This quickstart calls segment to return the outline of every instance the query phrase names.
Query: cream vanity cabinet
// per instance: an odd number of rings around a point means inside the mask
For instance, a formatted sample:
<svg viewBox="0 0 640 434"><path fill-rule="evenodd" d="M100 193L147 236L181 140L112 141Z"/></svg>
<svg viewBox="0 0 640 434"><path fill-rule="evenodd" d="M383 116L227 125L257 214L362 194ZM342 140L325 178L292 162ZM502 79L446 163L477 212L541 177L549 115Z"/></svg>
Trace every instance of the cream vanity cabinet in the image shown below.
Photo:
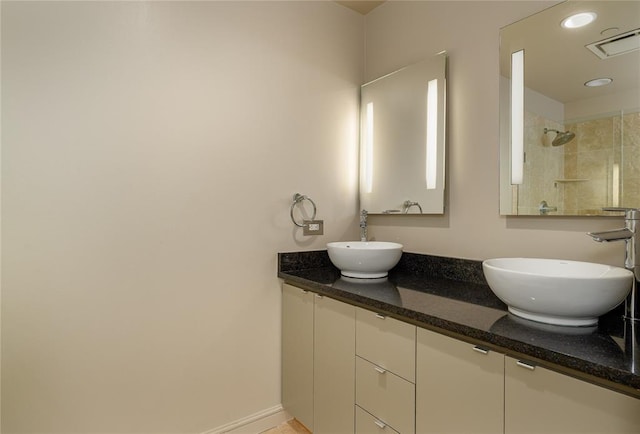
<svg viewBox="0 0 640 434"><path fill-rule="evenodd" d="M640 400L509 356L363 309L284 284L283 289L282 351L283 357L282 399L284 408L316 434L375 434L379 433L422 434L438 433L493 434L541 434L597 433L601 434L640 433Z"/></svg>
<svg viewBox="0 0 640 434"><path fill-rule="evenodd" d="M355 307L284 283L282 306L282 400L284 408L315 434L345 434L354 432L355 370Z"/></svg>
<svg viewBox="0 0 640 434"><path fill-rule="evenodd" d="M484 433L491 434L503 432L504 408L504 355L418 327L417 336L416 408L417 406L416 431L421 434L440 433Z"/></svg>
<svg viewBox="0 0 640 434"><path fill-rule="evenodd" d="M601 434L640 433L640 400L512 357L430 331L418 328L417 336L416 409L416 432L421 434L440 433L463 433L548 434L595 433Z"/></svg>
<svg viewBox="0 0 640 434"><path fill-rule="evenodd" d="M640 434L640 400L534 365L506 356L505 361L505 434L517 434L616 433Z"/></svg>
<svg viewBox="0 0 640 434"><path fill-rule="evenodd" d="M282 403L284 408L313 432L313 368L314 298L314 293L284 284L282 299Z"/></svg>
<svg viewBox="0 0 640 434"><path fill-rule="evenodd" d="M415 434L415 354L416 326L364 309L356 308L356 434L368 434L374 432L397 432L403 434Z"/></svg>

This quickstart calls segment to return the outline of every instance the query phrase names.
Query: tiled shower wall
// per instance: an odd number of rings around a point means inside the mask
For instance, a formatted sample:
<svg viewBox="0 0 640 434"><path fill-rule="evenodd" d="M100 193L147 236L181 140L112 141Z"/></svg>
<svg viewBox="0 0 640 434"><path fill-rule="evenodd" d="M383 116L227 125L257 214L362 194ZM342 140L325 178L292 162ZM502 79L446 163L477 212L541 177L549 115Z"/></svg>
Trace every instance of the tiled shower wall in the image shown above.
<svg viewBox="0 0 640 434"><path fill-rule="evenodd" d="M640 208L640 110L633 113L624 115L622 119L622 145L620 149L622 165L622 179L623 181L621 206L636 208Z"/></svg>
<svg viewBox="0 0 640 434"><path fill-rule="evenodd" d="M555 133L544 134L544 128L562 130L563 125L534 113L525 112L525 121L524 144L525 148L524 182L518 189L518 214L530 215L539 213L540 202L544 200L551 206L558 207L558 213L563 213L563 190L555 187L555 180L564 178L563 151L562 147L551 147L551 140L555 137Z"/></svg>
<svg viewBox="0 0 640 434"><path fill-rule="evenodd" d="M545 200L551 206L557 207L558 211L550 214L586 215L603 214L602 207L640 207L640 111L590 120L568 123L563 125L528 112L525 117L525 182L518 191L518 214L538 214L540 201ZM544 127L562 131L567 130L576 133L575 139L560 147L551 146L555 133L544 134Z"/></svg>
<svg viewBox="0 0 640 434"><path fill-rule="evenodd" d="M567 179L583 179L586 181L568 182L564 186L565 209L572 214L600 214L602 206L640 207L640 190L638 186L640 182L640 112L636 112L592 120L567 124L565 128L576 133L576 139L564 146L564 171Z"/></svg>

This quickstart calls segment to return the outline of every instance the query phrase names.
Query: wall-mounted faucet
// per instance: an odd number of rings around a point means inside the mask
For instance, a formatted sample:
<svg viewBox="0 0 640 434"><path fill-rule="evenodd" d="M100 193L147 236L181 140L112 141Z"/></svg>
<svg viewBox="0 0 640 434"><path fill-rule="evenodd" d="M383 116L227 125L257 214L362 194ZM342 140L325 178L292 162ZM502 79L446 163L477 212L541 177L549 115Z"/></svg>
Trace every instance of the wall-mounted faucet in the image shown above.
<svg viewBox="0 0 640 434"><path fill-rule="evenodd" d="M406 214L407 214L410 208L414 206L418 207L420 214L424 213L423 212L421 205L417 202L406 200L403 204L403 213Z"/></svg>
<svg viewBox="0 0 640 434"><path fill-rule="evenodd" d="M606 211L625 211L625 227L620 229L598 232L589 232L588 235L598 242L607 242L624 240L626 245L625 256L625 268L633 272L634 276L632 289L625 301L625 317L632 320L640 320L640 301L638 291L638 287L640 284L640 242L639 237L640 227L638 223L640 219L640 209L626 208L602 208Z"/></svg>
<svg viewBox="0 0 640 434"><path fill-rule="evenodd" d="M367 230L367 221L368 211L364 209L363 208L360 214L360 239L362 242L366 242L368 237Z"/></svg>
<svg viewBox="0 0 640 434"><path fill-rule="evenodd" d="M544 200L542 201L541 201L538 208L539 210L540 215L546 215L550 212L555 212L557 211L557 207L553 206L549 206L547 202Z"/></svg>

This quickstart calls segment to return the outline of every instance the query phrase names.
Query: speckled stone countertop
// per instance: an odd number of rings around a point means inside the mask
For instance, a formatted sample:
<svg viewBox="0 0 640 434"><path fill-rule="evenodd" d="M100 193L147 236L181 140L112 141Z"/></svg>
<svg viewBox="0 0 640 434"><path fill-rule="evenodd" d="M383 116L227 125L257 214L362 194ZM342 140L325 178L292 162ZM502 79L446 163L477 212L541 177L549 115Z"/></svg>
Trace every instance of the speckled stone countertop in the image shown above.
<svg viewBox="0 0 640 434"><path fill-rule="evenodd" d="M519 318L508 313L506 306L492 293L484 278L481 262L416 254L404 252L399 264L389 273L389 278L366 282L341 277L339 272L330 262L325 250L278 254L278 276L287 283L352 304L374 310L408 322L478 344L484 344L508 355L516 357L626 393L640 398L640 324L622 320L622 306L600 318L598 326L588 327L568 327L548 325Z"/></svg>

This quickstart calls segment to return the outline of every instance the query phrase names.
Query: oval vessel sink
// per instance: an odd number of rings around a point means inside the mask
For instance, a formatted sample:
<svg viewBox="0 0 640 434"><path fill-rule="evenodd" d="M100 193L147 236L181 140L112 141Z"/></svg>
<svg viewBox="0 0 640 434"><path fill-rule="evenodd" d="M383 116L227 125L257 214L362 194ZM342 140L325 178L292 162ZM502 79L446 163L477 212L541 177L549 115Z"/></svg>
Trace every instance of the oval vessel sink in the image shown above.
<svg viewBox="0 0 640 434"><path fill-rule="evenodd" d="M389 270L397 264L401 257L403 248L402 244L391 242L385 242L373 241L369 242L355 241L348 241L346 242L332 242L327 244L327 248L330 260L337 268L341 270L341 274L348 277L369 279L386 277Z"/></svg>
<svg viewBox="0 0 640 434"><path fill-rule="evenodd" d="M498 258L483 261L483 270L487 281L492 291L508 306L508 310L513 314L523 318L544 323L569 326L587 326L597 324L599 316L618 306L625 298L631 289L633 277L633 273L623 268L593 263L552 259L520 258Z"/></svg>

